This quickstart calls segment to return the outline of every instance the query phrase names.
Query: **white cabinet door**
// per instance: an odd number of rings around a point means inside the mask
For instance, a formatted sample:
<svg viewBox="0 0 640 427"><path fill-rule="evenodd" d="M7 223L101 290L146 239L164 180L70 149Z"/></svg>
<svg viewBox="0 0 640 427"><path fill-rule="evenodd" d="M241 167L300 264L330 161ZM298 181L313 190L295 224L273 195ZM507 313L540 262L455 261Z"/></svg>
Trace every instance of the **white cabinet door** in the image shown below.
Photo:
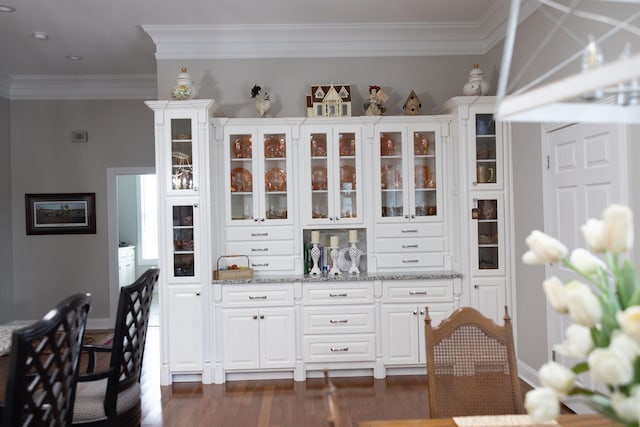
<svg viewBox="0 0 640 427"><path fill-rule="evenodd" d="M470 239L472 276L499 276L504 277L506 269L505 245L506 241L505 230L506 215L504 209L503 194L499 192L472 192L472 205Z"/></svg>
<svg viewBox="0 0 640 427"><path fill-rule="evenodd" d="M169 361L171 373L180 373L184 372L197 373L203 371L203 332L202 328L203 320L203 298L201 294L201 286L174 285L169 287L169 308L167 325L169 326Z"/></svg>
<svg viewBox="0 0 640 427"><path fill-rule="evenodd" d="M168 221L167 225L168 231L167 235L168 241L166 247L166 261L164 265L168 266L167 276L169 283L200 283L200 278L203 241L201 240L200 209L199 198L180 197L168 199L166 217Z"/></svg>
<svg viewBox="0 0 640 427"><path fill-rule="evenodd" d="M234 309L224 310L223 317L224 365L226 369L256 369L260 367L260 354L259 350L260 342L259 336L260 332L259 328L258 309L250 308L252 309Z"/></svg>
<svg viewBox="0 0 640 427"><path fill-rule="evenodd" d="M495 278L472 278L471 301L471 305L487 317L490 318L500 325L504 324L504 308L506 301L506 282L504 278L497 277ZM509 307L510 316L513 314L513 308Z"/></svg>
<svg viewBox="0 0 640 427"><path fill-rule="evenodd" d="M382 306L382 335L383 359L385 364L396 365L414 364L418 363L420 358L419 341L419 310L417 305L385 305Z"/></svg>
<svg viewBox="0 0 640 427"><path fill-rule="evenodd" d="M293 368L295 365L295 316L293 308L275 308L271 309L260 309L259 316L260 342L260 368Z"/></svg>

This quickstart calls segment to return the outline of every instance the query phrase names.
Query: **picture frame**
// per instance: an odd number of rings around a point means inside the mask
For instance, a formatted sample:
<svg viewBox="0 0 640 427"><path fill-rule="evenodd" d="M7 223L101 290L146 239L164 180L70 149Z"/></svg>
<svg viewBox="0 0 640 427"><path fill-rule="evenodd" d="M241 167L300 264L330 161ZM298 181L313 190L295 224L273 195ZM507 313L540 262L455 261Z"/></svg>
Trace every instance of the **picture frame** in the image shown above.
<svg viewBox="0 0 640 427"><path fill-rule="evenodd" d="M65 234L96 234L95 193L42 193L40 194L25 194L26 235Z"/></svg>

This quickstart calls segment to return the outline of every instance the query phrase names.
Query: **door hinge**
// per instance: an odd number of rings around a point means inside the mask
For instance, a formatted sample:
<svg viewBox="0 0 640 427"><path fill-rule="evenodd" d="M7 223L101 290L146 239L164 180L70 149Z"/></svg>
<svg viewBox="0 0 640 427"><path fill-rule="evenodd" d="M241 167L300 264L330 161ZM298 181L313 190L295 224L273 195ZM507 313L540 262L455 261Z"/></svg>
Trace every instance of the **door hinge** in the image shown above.
<svg viewBox="0 0 640 427"><path fill-rule="evenodd" d="M552 350L551 358L553 362L554 361L555 363L556 359L556 351L554 350Z"/></svg>
<svg viewBox="0 0 640 427"><path fill-rule="evenodd" d="M550 155L548 155L546 156L547 166L547 170L551 169L550 168Z"/></svg>

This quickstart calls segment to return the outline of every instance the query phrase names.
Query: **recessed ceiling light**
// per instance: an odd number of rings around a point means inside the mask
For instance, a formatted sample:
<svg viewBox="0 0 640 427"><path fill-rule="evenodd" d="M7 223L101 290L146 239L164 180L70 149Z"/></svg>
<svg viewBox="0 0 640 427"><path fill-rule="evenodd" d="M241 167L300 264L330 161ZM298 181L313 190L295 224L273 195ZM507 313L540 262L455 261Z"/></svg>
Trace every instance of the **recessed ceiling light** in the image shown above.
<svg viewBox="0 0 640 427"><path fill-rule="evenodd" d="M38 40L47 40L49 39L49 35L46 33L37 31L32 33L33 37Z"/></svg>
<svg viewBox="0 0 640 427"><path fill-rule="evenodd" d="M15 12L16 10L15 8L5 5L0 5L0 12L7 13Z"/></svg>
<svg viewBox="0 0 640 427"><path fill-rule="evenodd" d="M74 55L68 55L64 57L66 58L66 59L74 61L78 61L83 60L83 58L82 56Z"/></svg>

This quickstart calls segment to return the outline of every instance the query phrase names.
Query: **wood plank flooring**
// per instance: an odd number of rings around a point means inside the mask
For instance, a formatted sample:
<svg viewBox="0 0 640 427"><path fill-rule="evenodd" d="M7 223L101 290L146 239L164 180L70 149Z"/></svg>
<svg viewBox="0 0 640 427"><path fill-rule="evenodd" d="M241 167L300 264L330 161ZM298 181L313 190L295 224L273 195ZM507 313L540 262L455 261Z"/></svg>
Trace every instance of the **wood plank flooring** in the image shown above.
<svg viewBox="0 0 640 427"><path fill-rule="evenodd" d="M234 381L219 385L204 385L197 383L177 383L171 386L159 387L159 376L158 327L151 327L149 331L142 382L143 419L142 426L165 426L284 427L326 427L324 403L322 397L323 379L315 378L300 382L289 380L247 381ZM337 388L341 413L346 426L357 425L358 421L376 419L419 418L429 417L426 375L414 376L391 376L381 381L366 377L344 378L331 378Z"/></svg>

